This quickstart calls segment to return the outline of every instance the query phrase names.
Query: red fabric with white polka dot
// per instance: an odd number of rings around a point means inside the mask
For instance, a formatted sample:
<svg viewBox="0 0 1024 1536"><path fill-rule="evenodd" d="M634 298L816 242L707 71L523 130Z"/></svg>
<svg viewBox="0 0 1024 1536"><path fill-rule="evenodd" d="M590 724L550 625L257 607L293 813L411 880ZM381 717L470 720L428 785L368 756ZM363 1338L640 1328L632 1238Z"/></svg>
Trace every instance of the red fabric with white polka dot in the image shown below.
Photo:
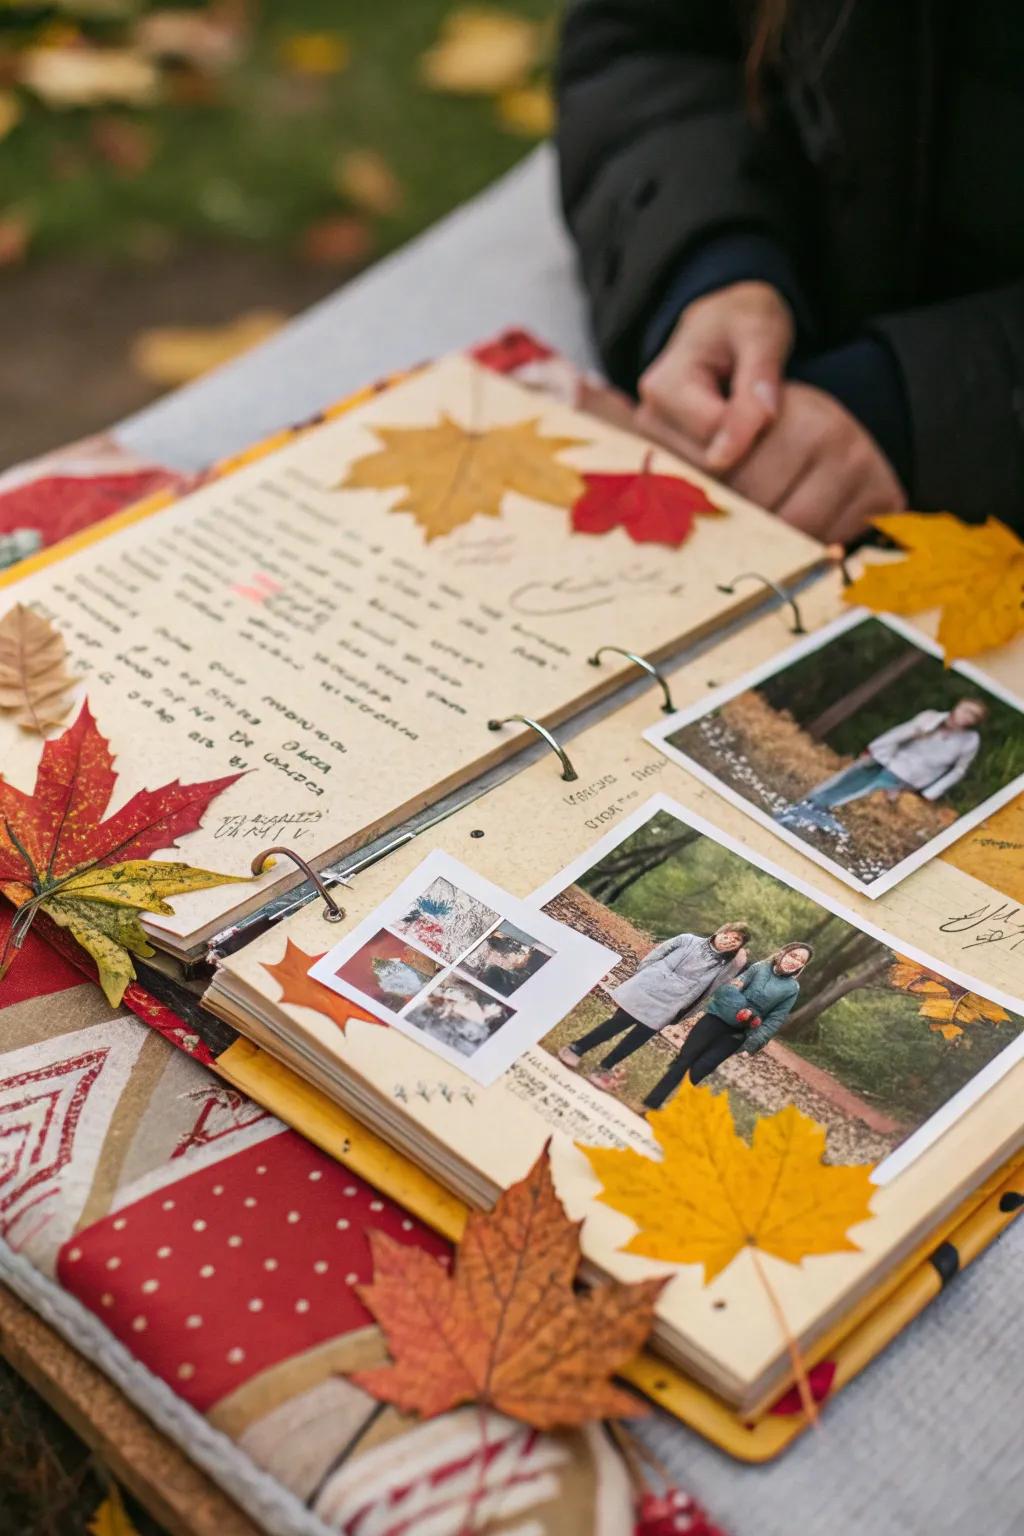
<svg viewBox="0 0 1024 1536"><path fill-rule="evenodd" d="M119 1209L69 1240L60 1253L59 1282L92 1309L141 1362L201 1412L260 1372L325 1341L368 1325L372 1320L353 1288L373 1278L367 1231L376 1229L437 1254L440 1262L451 1262L449 1245L292 1131L283 1131Z"/></svg>

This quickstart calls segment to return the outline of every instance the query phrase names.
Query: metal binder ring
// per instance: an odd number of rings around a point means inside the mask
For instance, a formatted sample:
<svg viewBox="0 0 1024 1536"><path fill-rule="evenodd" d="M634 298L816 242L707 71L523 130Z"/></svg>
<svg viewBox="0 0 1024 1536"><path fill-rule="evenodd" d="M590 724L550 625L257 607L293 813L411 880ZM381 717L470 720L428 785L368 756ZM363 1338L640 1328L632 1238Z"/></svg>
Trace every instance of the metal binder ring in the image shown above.
<svg viewBox="0 0 1024 1536"><path fill-rule="evenodd" d="M499 719L492 719L487 722L488 730L496 731L511 723L521 723L533 730L551 749L557 756L562 766L563 771L561 775L563 781L572 782L578 780L578 775L564 749L550 732L538 722L521 714L515 714Z"/></svg>
<svg viewBox="0 0 1024 1536"><path fill-rule="evenodd" d="M800 635L807 633L797 601L793 596L772 579L756 572L745 572L736 576L728 583L719 583L717 589L721 592L732 595L737 583L744 580L751 579L760 582L775 593L781 601L789 607L793 615L794 621L790 632Z"/></svg>
<svg viewBox="0 0 1024 1536"><path fill-rule="evenodd" d="M600 665L601 656L610 651L623 656L648 673L658 683L663 695L662 712L668 714L674 713L675 709L668 682L661 670L646 658L622 647L614 645L603 645L588 660L589 664L596 667Z"/></svg>
<svg viewBox="0 0 1024 1536"><path fill-rule="evenodd" d="M282 846L273 846L258 853L252 861L251 869L254 876L263 873L267 860L273 855L282 855L296 864L315 887L325 903L322 915L325 921L335 923L345 919L345 910L339 906L320 877L302 857L289 848Z"/></svg>

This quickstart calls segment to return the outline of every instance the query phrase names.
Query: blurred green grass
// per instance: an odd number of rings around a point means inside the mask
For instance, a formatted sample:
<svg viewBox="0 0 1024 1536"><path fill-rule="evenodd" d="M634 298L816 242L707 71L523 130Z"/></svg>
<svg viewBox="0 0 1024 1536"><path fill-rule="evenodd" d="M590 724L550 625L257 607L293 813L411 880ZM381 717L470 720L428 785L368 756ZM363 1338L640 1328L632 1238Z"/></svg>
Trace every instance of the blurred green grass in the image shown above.
<svg viewBox="0 0 1024 1536"><path fill-rule="evenodd" d="M23 119L0 144L0 208L24 210L33 228L32 258L54 254L149 255L187 244L225 240L288 250L313 221L346 208L331 181L337 157L347 149L372 147L389 161L405 192L403 205L394 215L374 218L378 254L395 247L512 166L532 145L499 125L493 99L460 97L428 91L418 80L418 58L437 38L442 19L456 6L443 0L263 0L245 57L217 83L217 99L209 105L169 102L146 109L103 109L150 129L156 144L150 165L137 176L124 176L89 149L89 117L83 110L57 112L28 99ZM350 62L340 74L319 78L290 76L282 67L278 48L284 38L307 30L340 33L351 47ZM502 8L537 20L554 19L553 0L503 0Z"/></svg>

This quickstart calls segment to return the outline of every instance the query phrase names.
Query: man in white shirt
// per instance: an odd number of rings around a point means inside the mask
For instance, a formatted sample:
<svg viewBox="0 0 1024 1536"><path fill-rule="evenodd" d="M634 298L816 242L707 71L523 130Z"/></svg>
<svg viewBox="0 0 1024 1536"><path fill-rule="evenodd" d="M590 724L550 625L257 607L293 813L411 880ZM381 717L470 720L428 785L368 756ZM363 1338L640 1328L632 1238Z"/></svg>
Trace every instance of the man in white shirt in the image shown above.
<svg viewBox="0 0 1024 1536"><path fill-rule="evenodd" d="M820 825L831 810L881 790L893 797L904 791L916 792L929 802L939 799L965 776L981 745L979 729L987 714L987 707L981 699L968 697L957 702L949 711L926 710L875 738L855 761L811 790L804 799L775 813L775 819L784 825L797 826L810 820Z"/></svg>

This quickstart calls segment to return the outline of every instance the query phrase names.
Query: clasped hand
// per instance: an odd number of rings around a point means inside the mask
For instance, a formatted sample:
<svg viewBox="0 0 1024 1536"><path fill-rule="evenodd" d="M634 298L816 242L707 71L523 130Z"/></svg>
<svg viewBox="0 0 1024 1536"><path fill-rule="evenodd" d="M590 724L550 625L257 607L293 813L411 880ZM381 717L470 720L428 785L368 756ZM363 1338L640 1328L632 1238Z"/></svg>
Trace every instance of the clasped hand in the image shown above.
<svg viewBox="0 0 1024 1536"><path fill-rule="evenodd" d="M906 494L889 462L872 437L840 403L819 388L783 378L794 337L792 314L780 293L766 282L739 282L692 302L685 310L663 350L640 379L635 428L823 543L848 543L863 531L872 517L906 507Z"/></svg>

